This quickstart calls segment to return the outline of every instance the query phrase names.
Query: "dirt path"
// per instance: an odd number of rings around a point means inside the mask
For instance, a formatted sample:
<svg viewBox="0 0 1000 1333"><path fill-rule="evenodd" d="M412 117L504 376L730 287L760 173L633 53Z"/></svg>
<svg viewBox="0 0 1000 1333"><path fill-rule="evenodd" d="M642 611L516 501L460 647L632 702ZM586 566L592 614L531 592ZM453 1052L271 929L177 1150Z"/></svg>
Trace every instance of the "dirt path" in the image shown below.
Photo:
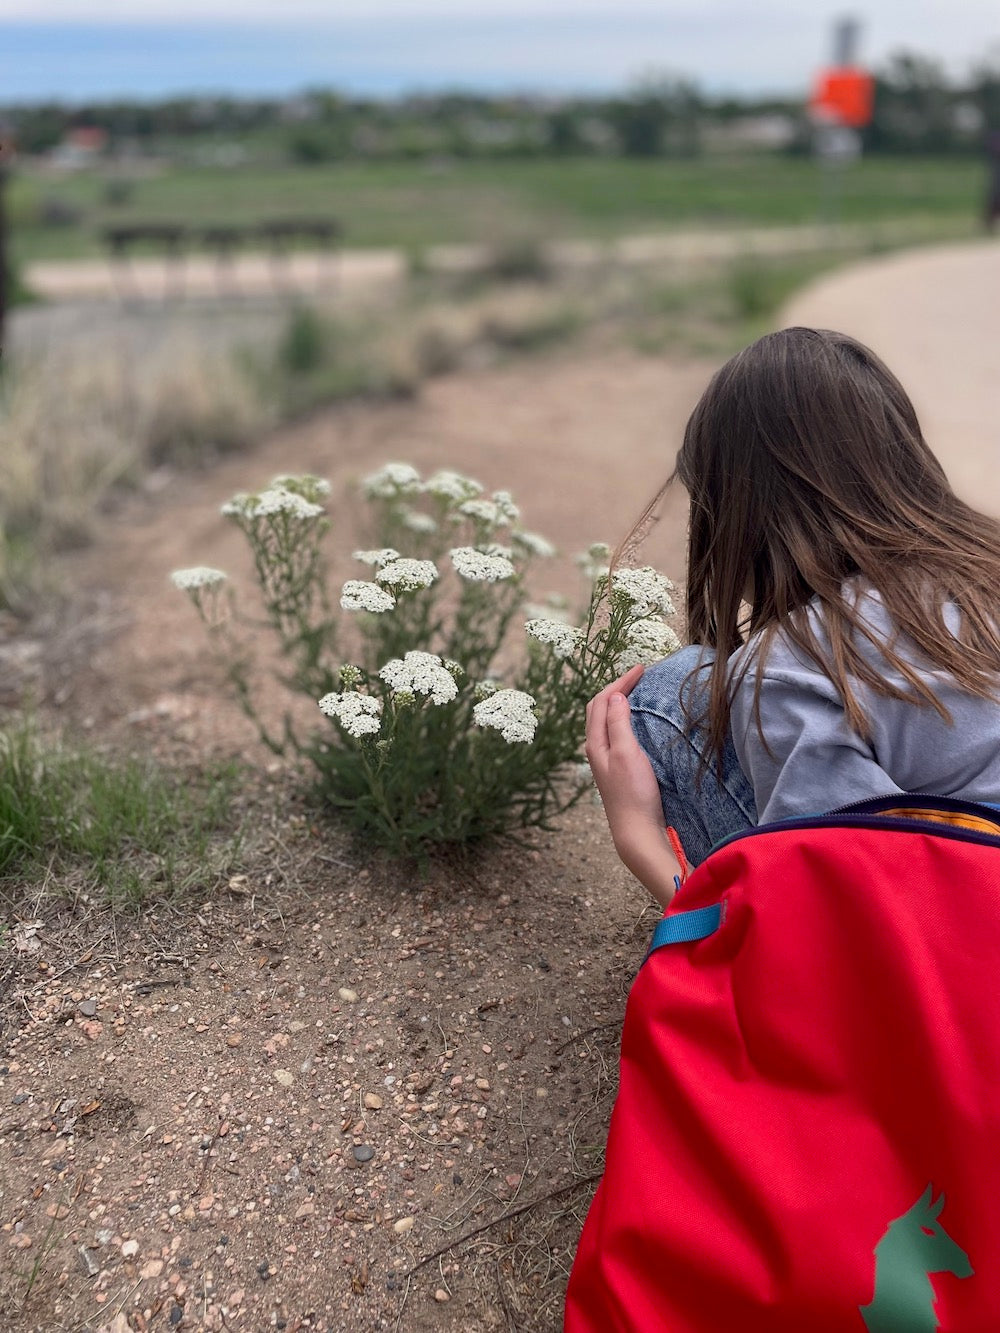
<svg viewBox="0 0 1000 1333"><path fill-rule="evenodd" d="M784 313L784 323L835 328L855 335L882 355L914 399L927 440L943 460L953 485L969 502L1000 517L1000 378L997 371L1000 339L1000 242L988 241L897 254L856 266L821 280L795 298Z"/></svg>
<svg viewBox="0 0 1000 1333"><path fill-rule="evenodd" d="M559 1326L561 1293L607 1123L624 993L641 957L652 916L609 850L599 810L584 808L529 850L435 871L417 885L312 822L281 779L262 766L250 802L257 852L228 892L181 916L157 909L137 929L83 904L70 919L80 945L71 953L49 925L13 979L11 1029L0 1053L0 1309L5 1329L153 1333L210 1329L463 1333L515 1329L551 1333ZM48 681L51 704L99 733L145 749L253 751L248 727L217 686L191 608L167 583L172 567L204 562L241 575L242 549L217 508L234 490L258 485L280 470L311 469L333 481L334 546L348 552L355 543L351 482L389 459L459 468L517 496L527 524L572 553L593 539L618 537L668 469L686 416L713 367L705 362L671 363L624 354L599 359L560 357L432 382L417 402L325 413L198 477L161 478L158 490L125 503L71 572L90 616L71 628L76 649ZM997 247L967 247L879 261L820 283L793 303L788 320L839 326L871 342L913 390L948 469L985 504L998 507L996 390L985 360L997 346ZM678 496L648 548L652 561L680 573L684 524ZM573 589L573 568L567 558L551 568L552 587ZM415 1270L423 1259L480 1227L502 1222Z"/></svg>

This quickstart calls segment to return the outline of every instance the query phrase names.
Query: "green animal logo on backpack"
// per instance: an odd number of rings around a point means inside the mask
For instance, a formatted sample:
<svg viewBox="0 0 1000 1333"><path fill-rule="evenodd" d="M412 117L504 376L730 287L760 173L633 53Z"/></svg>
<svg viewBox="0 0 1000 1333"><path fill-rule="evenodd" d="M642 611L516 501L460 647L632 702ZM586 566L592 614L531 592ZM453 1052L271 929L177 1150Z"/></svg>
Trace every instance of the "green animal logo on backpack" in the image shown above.
<svg viewBox="0 0 1000 1333"><path fill-rule="evenodd" d="M874 1295L871 1303L859 1308L869 1333L937 1333L939 1325L935 1309L935 1293L928 1275L932 1273L949 1273L960 1278L970 1277L973 1272L968 1256L944 1230L937 1219L945 1204L944 1194L933 1202L933 1185L929 1184L919 1199L901 1216L893 1221L875 1248L876 1271Z"/></svg>

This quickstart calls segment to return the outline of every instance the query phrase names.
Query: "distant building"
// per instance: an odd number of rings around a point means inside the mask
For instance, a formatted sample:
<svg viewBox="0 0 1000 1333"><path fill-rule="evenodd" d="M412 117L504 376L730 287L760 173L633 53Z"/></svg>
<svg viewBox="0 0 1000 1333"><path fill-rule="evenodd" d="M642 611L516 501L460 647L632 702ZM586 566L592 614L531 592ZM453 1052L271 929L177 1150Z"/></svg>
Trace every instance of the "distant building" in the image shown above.
<svg viewBox="0 0 1000 1333"><path fill-rule="evenodd" d="M108 132L102 128L94 126L78 126L68 130L63 139L48 155L49 162L52 166L65 170L79 170L89 168L104 152L108 143Z"/></svg>
<svg viewBox="0 0 1000 1333"><path fill-rule="evenodd" d="M703 138L706 148L717 151L737 150L744 151L779 151L789 147L796 140L797 126L794 118L786 114L774 113L738 117L728 121L707 121L703 126Z"/></svg>

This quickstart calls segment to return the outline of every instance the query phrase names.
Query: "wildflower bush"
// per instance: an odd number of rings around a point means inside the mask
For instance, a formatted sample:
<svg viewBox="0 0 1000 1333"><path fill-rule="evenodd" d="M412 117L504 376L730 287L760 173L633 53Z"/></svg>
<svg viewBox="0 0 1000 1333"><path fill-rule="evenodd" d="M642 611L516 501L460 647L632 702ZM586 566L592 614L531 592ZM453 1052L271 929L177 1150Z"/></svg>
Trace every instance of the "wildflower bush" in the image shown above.
<svg viewBox="0 0 1000 1333"><path fill-rule="evenodd" d="M434 845L468 843L530 827L545 827L592 786L582 759L586 700L631 664L656 661L679 646L666 617L673 615L669 580L652 568L608 570L609 547L596 543L579 560L589 590L578 616L571 618L559 598L533 607L527 603L529 573L555 552L548 540L521 527L519 510L507 491L486 496L480 483L450 470L423 479L411 466L396 462L365 479L361 490L370 512L371 549L353 551L360 575L345 581L332 598L325 548L327 483L313 476L279 476L263 491L235 496L221 512L242 531L251 549L265 623L280 645L283 683L313 699L327 724L303 736L287 717L280 736L264 722L254 694L245 620L223 571L200 567L174 572L173 580L191 599L219 647L243 706L272 750L304 756L314 765L323 799L344 813L357 832L398 854L419 853Z"/></svg>

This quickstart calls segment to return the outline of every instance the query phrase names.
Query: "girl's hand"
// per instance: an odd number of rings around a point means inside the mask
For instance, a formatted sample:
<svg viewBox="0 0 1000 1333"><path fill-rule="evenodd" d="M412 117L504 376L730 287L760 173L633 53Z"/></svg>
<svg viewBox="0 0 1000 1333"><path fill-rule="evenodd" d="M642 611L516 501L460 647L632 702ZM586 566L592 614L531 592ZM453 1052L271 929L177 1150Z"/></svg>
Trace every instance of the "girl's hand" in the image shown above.
<svg viewBox="0 0 1000 1333"><path fill-rule="evenodd" d="M658 786L651 765L632 731L627 695L643 674L643 666L636 666L604 689L588 704L586 754L604 806L615 847L623 862L663 906L667 906L675 891L674 877L681 871L667 838Z"/></svg>

